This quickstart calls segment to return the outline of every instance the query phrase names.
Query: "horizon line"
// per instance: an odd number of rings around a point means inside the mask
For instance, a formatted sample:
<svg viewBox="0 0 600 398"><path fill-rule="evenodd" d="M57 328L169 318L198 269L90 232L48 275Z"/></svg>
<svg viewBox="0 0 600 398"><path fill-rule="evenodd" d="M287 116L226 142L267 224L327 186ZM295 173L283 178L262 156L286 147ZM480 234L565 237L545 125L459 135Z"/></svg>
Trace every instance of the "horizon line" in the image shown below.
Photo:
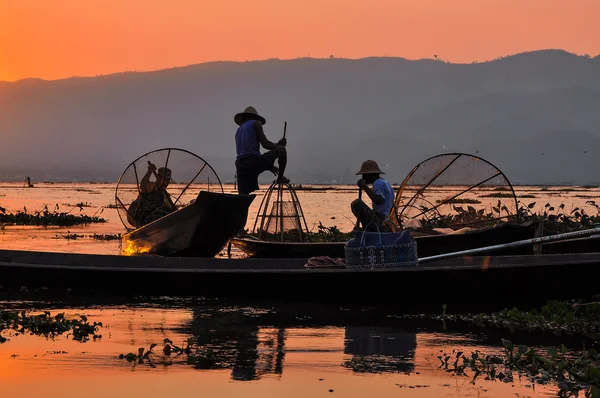
<svg viewBox="0 0 600 398"><path fill-rule="evenodd" d="M527 54L546 52L561 52L569 55L592 60L600 57L600 52L594 56L587 54L579 54L562 49L556 48L546 48L499 56L495 58L482 61L462 62L455 62L447 61L442 58L425 58L411 59L399 56L371 56L355 58L336 57L332 55L327 58L306 56L293 58L281 58L277 57L261 59L239 61L231 60L216 60L150 70L128 70L103 74L89 75L85 76L75 75L54 79L48 79L36 77L30 77L14 80L0 80L0 84L13 84L33 80L47 82L53 82L72 79L87 79L99 77L105 77L124 74L134 74L151 73L188 68L196 66L221 63L224 64L233 64L254 63L276 61L286 62L302 60L330 60L359 61L373 59L388 59L403 60L409 62L414 62L431 61L454 65L468 65L492 63L509 58Z"/></svg>

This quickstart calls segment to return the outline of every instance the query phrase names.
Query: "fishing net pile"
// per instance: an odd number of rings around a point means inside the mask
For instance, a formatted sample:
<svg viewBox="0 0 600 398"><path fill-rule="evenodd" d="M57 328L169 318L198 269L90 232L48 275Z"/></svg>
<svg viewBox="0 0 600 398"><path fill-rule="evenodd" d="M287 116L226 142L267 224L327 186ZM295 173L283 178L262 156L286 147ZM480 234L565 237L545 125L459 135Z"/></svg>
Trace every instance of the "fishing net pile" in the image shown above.
<svg viewBox="0 0 600 398"><path fill-rule="evenodd" d="M301 206L296 193L292 186L286 183L280 183L274 182L268 189L265 194L255 221L253 229L253 234L262 240L285 242L303 242L308 241L308 229Z"/></svg>
<svg viewBox="0 0 600 398"><path fill-rule="evenodd" d="M115 196L116 206L120 218L126 229L130 231L143 226L194 202L201 190L223 193L223 187L214 169L204 160L198 156L188 151L174 148L165 148L146 153L135 160L124 171L117 184Z"/></svg>
<svg viewBox="0 0 600 398"><path fill-rule="evenodd" d="M397 193L391 218L404 228L421 228L425 229L446 228L453 230L465 228L482 228L509 221L515 221L518 213L517 201L513 187L503 173L488 161L473 155L459 153L437 155L420 163L412 170L404 180Z"/></svg>

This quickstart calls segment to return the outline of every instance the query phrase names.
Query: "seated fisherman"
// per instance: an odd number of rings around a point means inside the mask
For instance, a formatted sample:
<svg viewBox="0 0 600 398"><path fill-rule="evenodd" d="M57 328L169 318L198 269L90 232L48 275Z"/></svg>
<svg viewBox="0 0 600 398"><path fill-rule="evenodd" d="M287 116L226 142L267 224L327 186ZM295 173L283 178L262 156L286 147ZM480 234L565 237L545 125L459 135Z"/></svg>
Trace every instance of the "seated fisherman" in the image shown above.
<svg viewBox="0 0 600 398"><path fill-rule="evenodd" d="M381 229L385 220L390 212L394 203L394 192L392 186L384 179L380 177L380 174L386 174L379 169L377 162L371 160L363 161L360 171L355 175L363 175L361 179L357 181L357 185L368 195L372 202L372 209L360 199L354 200L351 205L351 209L354 215L361 224L363 230L369 223L374 222ZM372 189L368 186L372 183Z"/></svg>
<svg viewBox="0 0 600 398"><path fill-rule="evenodd" d="M176 210L175 206L170 195L166 189L171 181L171 170L167 168L163 167L157 169L155 165L149 162L148 169L146 173L140 182L140 193L137 199L129 207L128 215L129 222L138 227L142 226L160 218ZM152 183L149 178L153 173L157 179Z"/></svg>

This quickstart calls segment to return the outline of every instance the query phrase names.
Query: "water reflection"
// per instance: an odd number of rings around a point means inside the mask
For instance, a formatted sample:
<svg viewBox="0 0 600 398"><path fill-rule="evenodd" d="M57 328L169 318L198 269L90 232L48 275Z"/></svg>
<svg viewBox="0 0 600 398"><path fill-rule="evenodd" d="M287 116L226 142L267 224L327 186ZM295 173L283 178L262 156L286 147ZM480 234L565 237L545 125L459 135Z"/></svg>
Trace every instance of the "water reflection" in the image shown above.
<svg viewBox="0 0 600 398"><path fill-rule="evenodd" d="M493 353L495 348L472 334L450 334L367 310L353 311L336 308L289 305L240 306L211 303L174 303L171 299L157 303L94 305L81 309L81 298L73 306L64 301L26 301L4 300L0 291L0 307L5 309L65 312L68 317L81 312L91 320L104 322L103 339L83 345L65 338L49 340L30 335L8 336L11 340L0 346L0 379L6 396L17 395L24 384L33 379L44 380L31 388L36 389L31 395L68 398L77 396L83 388L87 388L89 398L103 398L107 396L186 397L192 391L217 398L235 396L263 397L272 396L304 397L308 395L331 396L329 390L335 390L335 395L352 397L376 395L381 397L406 396L477 396L483 391L487 397L531 394L531 390L518 381L510 385L479 380L473 386L467 379L461 380L440 370L436 357L440 350L480 350ZM165 355L161 349L165 337L180 345L190 339L194 342L189 355ZM148 347L159 342L149 362L119 360L119 354L138 353L138 347ZM64 382L78 386L65 394ZM454 384L464 381L465 389L455 391ZM548 391L538 386L536 392Z"/></svg>
<svg viewBox="0 0 600 398"><path fill-rule="evenodd" d="M376 373L389 372L396 372L409 373L414 371L415 352L417 347L417 338L416 333L399 331L391 328L363 327L352 326L345 328L344 354L352 355L351 359L345 362L344 366L356 372L372 372Z"/></svg>
<svg viewBox="0 0 600 398"><path fill-rule="evenodd" d="M266 374L281 375L283 370L283 363L285 355L285 328L263 328L256 322L257 318L253 322L249 322L241 311L209 311L203 309L194 311L191 326L191 332L196 342L196 350L206 353L194 366L199 369L217 369L230 368L232 380L255 380Z"/></svg>
<svg viewBox="0 0 600 398"><path fill-rule="evenodd" d="M251 315L242 310L220 310L204 308L194 310L190 328L191 334L196 341L195 351L205 353L193 367L200 369L231 369L232 380L257 380L264 374L282 376L286 351L286 339L295 319L266 310L254 309ZM407 373L414 372L415 353L417 346L417 333L386 327L362 326L354 325L343 327L344 333L343 347L339 350L345 357L344 366L354 372L366 372L379 373L386 372ZM331 322L324 321L310 327L312 331L331 326Z"/></svg>

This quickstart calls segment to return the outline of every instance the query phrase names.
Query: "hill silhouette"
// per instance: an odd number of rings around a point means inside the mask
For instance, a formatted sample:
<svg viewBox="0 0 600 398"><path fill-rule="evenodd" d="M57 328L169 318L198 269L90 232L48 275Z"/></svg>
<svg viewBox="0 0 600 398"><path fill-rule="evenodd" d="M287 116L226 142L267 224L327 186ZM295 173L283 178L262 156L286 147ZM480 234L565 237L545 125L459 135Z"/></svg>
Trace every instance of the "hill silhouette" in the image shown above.
<svg viewBox="0 0 600 398"><path fill-rule="evenodd" d="M94 77L80 77L51 81L32 79L0 84L0 179L22 180L26 174L38 181L64 179L115 181L131 161L148 151L164 147L186 148L209 161L223 181L233 180L235 152L233 115L251 104L268 119L264 132L274 141L281 137L284 120L288 122L289 176L294 182L355 182L354 173L363 159L372 158L386 166L390 179L401 181L414 165L428 157L449 151L478 152L505 172L512 182L544 184L558 181L576 184L600 184L593 152L600 138L600 58L583 57L555 49L519 54L484 63L454 64L436 60L409 60L397 58L271 60L247 62L215 62L150 72L130 72ZM589 146L587 160L578 158L579 144ZM272 176L264 175L261 181L270 181ZM535 159L532 153L545 152Z"/></svg>

